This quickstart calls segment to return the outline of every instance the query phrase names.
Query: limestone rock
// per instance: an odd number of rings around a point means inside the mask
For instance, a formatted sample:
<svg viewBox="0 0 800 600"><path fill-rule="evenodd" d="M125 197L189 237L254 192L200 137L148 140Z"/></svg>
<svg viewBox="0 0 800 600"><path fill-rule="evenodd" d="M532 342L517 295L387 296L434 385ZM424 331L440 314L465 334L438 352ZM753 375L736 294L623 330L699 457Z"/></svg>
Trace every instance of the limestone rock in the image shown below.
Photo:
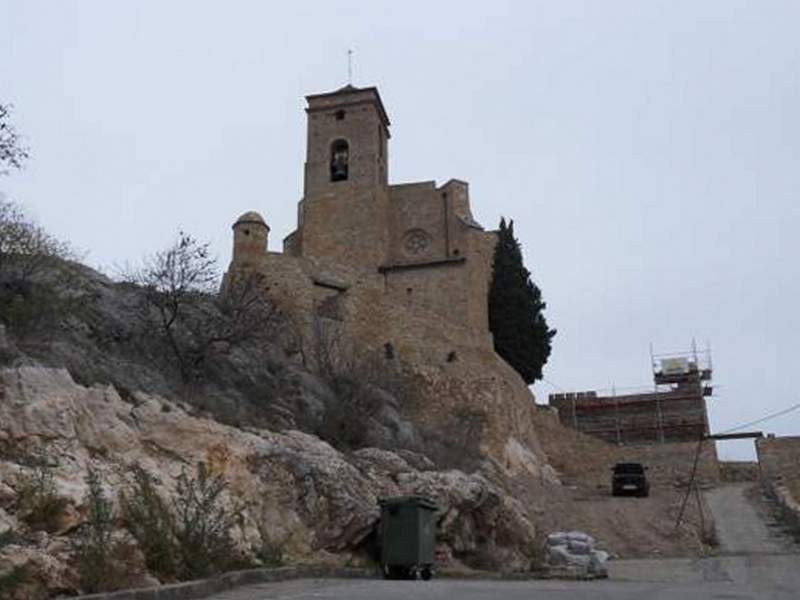
<svg viewBox="0 0 800 600"><path fill-rule="evenodd" d="M0 550L0 574L6 575L16 567L24 567L26 572L26 579L23 585L13 592L9 600L34 600L47 598L59 594L74 595L78 592L77 579L76 575L69 565L67 558L64 554L52 554L47 547L24 546L12 544Z"/></svg>
<svg viewBox="0 0 800 600"><path fill-rule="evenodd" d="M241 510L241 523L234 533L239 550L248 554L261 543L260 532L267 531L271 541L282 546L288 561L331 562L364 550L379 518L378 499L382 496L420 494L432 497L439 505L438 523L443 551L466 563L490 560L509 568L529 568L528 551L535 536L534 527L523 505L481 474L469 474L456 470L436 471L428 457L412 452L399 453L368 447L346 456L315 436L295 430L280 432L252 428L244 430L186 413L180 404L139 392L134 403L126 402L112 386L84 387L75 383L65 370L34 367L0 369L0 434L26 452L38 449L52 467L57 493L72 505L57 535L37 534L39 541L14 555L32 561L48 590L72 590L76 584L68 576L71 566L69 539L84 509L85 479L88 467L96 469L110 498L131 484L131 468L138 464L152 475L160 492L168 496L175 492L175 477L202 461L229 484L224 502ZM11 499L15 476L31 468L0 455L0 489ZM25 530L13 517L13 502L8 500L0 510L0 527ZM7 551L0 556L0 570L10 564Z"/></svg>

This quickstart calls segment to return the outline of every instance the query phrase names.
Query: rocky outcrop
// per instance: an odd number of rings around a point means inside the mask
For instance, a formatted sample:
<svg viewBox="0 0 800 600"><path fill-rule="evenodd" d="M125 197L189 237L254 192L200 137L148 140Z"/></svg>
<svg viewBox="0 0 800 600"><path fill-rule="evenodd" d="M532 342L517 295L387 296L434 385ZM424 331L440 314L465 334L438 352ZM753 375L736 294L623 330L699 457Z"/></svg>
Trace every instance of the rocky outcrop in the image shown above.
<svg viewBox="0 0 800 600"><path fill-rule="evenodd" d="M267 531L272 541L280 545L287 559L296 562L343 562L365 557L379 513L377 500L380 496L423 494L435 498L439 505L439 555L457 562L490 561L505 568L528 569L535 529L525 507L488 475L450 470L436 470L428 457L409 451L392 452L370 447L345 455L317 437L295 430L279 432L252 428L240 429L192 414L189 406L137 391L122 397L113 386L84 387L75 383L66 370L29 366L0 370L0 533L12 529L15 538L0 551L0 574L22 561L34 569L50 591L78 589L69 540L84 511L87 469L95 468L112 498L131 484L131 467L139 465L151 474L164 495L174 494L176 476L202 462L228 482L227 502L242 514L234 536L241 552L247 554L260 543L260 532ZM66 499L74 520L54 533L30 532L17 515L20 476L33 470L29 458L36 456L51 466L58 494Z"/></svg>

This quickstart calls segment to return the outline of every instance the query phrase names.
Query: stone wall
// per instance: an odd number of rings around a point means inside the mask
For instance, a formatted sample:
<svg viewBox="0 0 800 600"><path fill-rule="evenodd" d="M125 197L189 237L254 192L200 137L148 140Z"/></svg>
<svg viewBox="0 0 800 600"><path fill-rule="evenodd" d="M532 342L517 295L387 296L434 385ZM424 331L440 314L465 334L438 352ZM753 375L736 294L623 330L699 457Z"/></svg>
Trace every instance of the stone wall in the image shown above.
<svg viewBox="0 0 800 600"><path fill-rule="evenodd" d="M619 448L618 460L627 460L641 462L650 467L649 475L656 480L661 480L665 483L674 483L685 484L689 480L697 451L698 442L674 442L631 446L623 446ZM713 484L720 481L720 470L715 441L704 441L700 449L696 477L700 483Z"/></svg>
<svg viewBox="0 0 800 600"><path fill-rule="evenodd" d="M729 482L754 482L759 480L760 472L758 463L753 461L720 461L720 477L722 481Z"/></svg>
<svg viewBox="0 0 800 600"><path fill-rule="evenodd" d="M361 187L367 189L385 186L388 180L387 161L388 120L377 92L373 87L341 94L322 94L307 97L308 105L307 149L305 171L305 198L310 198L348 187ZM345 139L349 146L349 172L347 181L330 182L331 144L338 139Z"/></svg>
<svg viewBox="0 0 800 600"><path fill-rule="evenodd" d="M302 223L299 227L301 245L299 254L308 258L321 259L351 265L375 268L384 262L388 235L386 217L388 198L385 189L370 189L348 186L348 182L337 182L341 187L334 193L304 198L302 212Z"/></svg>
<svg viewBox="0 0 800 600"><path fill-rule="evenodd" d="M497 242L497 234L493 232L486 232L470 229L467 238L467 251L471 259L469 267L467 321L476 334L489 335L489 323L488 298L492 277L495 247Z"/></svg>
<svg viewBox="0 0 800 600"><path fill-rule="evenodd" d="M480 231L484 230L473 218L469 207L468 184L458 180L451 180L437 189L433 181L394 185L389 188L390 197L388 223L389 229L389 248L387 254L387 265L404 264L437 261L464 257L468 252L468 236L470 229ZM429 242L422 248L414 243L413 234L423 233Z"/></svg>
<svg viewBox="0 0 800 600"><path fill-rule="evenodd" d="M483 353L493 353L488 326L477 332L465 322L459 323L453 316L452 310L458 303L457 296L470 274L463 264L440 268L462 271L452 279L454 289L447 289L447 278L439 278L443 286L430 285L432 266L420 275L419 281L428 286L423 289L430 296L440 295L439 306L422 301L403 301L399 287L396 295L386 291L394 289L385 276L334 262L287 256L279 253L267 253L257 265L244 268L232 264L225 277L226 283L231 277L244 276L252 269L264 276L266 294L284 313L295 316L308 328L307 335L311 335L310 328L318 306L332 297L338 297L348 333L363 347L382 347L384 343L391 342L398 348L404 348L422 360L430 360L434 348L444 350L443 361L452 350L461 355L478 349ZM450 303L451 313L447 315L441 307Z"/></svg>
<svg viewBox="0 0 800 600"><path fill-rule="evenodd" d="M609 485L612 467L618 462L640 462L649 467L648 475L655 482L672 486L676 484L685 485L690 476L698 446L697 442L680 442L632 445L626 446L609 443L593 436L585 435L570 428L564 428L555 410L548 406L538 406L536 418L538 431L550 462L569 481L594 481L599 485ZM720 480L720 471L715 442L706 440L702 445L698 463L699 481L712 484Z"/></svg>
<svg viewBox="0 0 800 600"><path fill-rule="evenodd" d="M800 436L794 436L778 437L770 436L756 440L756 447L762 478L767 482L783 481L800 499Z"/></svg>
<svg viewBox="0 0 800 600"><path fill-rule="evenodd" d="M391 265L437 261L448 258L447 235L447 209L445 201L435 186L435 181L390 186L390 207L388 216L389 234L389 243L386 263Z"/></svg>
<svg viewBox="0 0 800 600"><path fill-rule="evenodd" d="M776 437L772 435L765 438L756 439L756 447L762 481L766 491L774 499L787 523L792 527L794 532L800 535L800 436Z"/></svg>
<svg viewBox="0 0 800 600"><path fill-rule="evenodd" d="M426 268L398 269L386 273L386 292L398 304L406 307L410 310L420 309L437 313L442 319L453 320L466 324L467 320L469 292L468 267L464 261L444 263Z"/></svg>

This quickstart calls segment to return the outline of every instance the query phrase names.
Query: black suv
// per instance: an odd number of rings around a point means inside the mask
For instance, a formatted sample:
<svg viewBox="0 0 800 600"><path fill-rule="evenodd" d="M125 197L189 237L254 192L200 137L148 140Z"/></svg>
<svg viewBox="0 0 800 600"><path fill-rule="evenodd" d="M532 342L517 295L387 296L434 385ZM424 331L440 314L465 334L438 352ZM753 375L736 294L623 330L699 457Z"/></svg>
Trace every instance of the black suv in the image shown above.
<svg viewBox="0 0 800 600"><path fill-rule="evenodd" d="M650 485L645 475L646 467L639 463L618 463L613 467L612 484L612 492L613 496L632 495L643 497L647 497L649 494Z"/></svg>

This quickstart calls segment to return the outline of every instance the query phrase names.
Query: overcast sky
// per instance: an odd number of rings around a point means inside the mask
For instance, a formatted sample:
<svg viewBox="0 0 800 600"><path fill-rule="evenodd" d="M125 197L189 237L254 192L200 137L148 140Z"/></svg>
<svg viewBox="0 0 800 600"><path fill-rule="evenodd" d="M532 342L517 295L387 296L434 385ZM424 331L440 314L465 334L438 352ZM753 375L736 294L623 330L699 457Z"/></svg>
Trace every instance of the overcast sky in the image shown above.
<svg viewBox="0 0 800 600"><path fill-rule="evenodd" d="M545 375L552 384L571 391L650 384L649 344L659 351L688 350L692 340L712 344L717 395L709 402L713 429L718 431L800 402L796 373L800 343L800 240L800 2L564 2L425 2L65 1L0 0L0 101L14 102L16 127L27 136L33 156L25 171L0 180L0 189L29 209L49 230L86 251L89 264L104 268L133 261L168 243L179 227L212 242L223 266L230 259L230 224L244 210L259 210L271 225L271 251L294 227L301 190L305 137L304 94L334 90L347 82L347 48L354 49L354 85L378 85L391 120L390 178L393 183L456 177L470 182L473 213L489 229L503 216L514 218L527 263L548 302L547 319L559 330ZM800 434L800 411L762 426L779 434ZM747 456L751 443L721 446L722 456ZM534 386L540 403L555 389L545 382Z"/></svg>

